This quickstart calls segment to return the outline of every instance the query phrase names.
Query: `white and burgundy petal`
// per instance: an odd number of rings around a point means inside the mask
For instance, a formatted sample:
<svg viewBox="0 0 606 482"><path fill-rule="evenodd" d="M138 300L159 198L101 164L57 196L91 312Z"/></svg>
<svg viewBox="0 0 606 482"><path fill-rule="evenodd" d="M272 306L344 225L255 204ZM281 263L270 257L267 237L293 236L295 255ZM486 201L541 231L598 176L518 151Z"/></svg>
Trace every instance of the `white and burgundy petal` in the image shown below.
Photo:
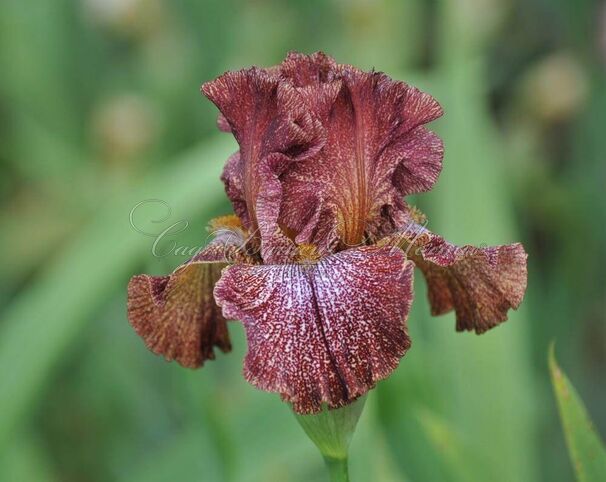
<svg viewBox="0 0 606 482"><path fill-rule="evenodd" d="M317 296L317 306L320 317L324 321L324 331L329 348L339 372L347 387L350 395L357 396L366 392L379 380L386 378L398 365L399 361L410 345L405 322L413 297L413 265L397 252L373 247L365 247L341 252L318 263L314 279L314 289Z"/></svg>
<svg viewBox="0 0 606 482"><path fill-rule="evenodd" d="M507 319L507 314L510 309L517 309L523 300L527 284L527 255L521 243L481 248L468 245L460 247L453 244L415 223L411 223L406 230L382 240L381 244L398 245L421 270L426 278L432 315L440 315L455 309L457 331L475 331L478 335L496 326Z"/></svg>
<svg viewBox="0 0 606 482"><path fill-rule="evenodd" d="M312 205L320 205L330 216L320 216L318 222L328 222L331 226L318 226L317 232L331 233L346 247L359 245L369 238L374 241L384 234L380 228L390 223L396 225L404 208L402 198L407 195L429 190L436 181L441 169L443 153L442 142L436 135L425 129L422 125L442 115L441 107L432 97L402 82L393 81L383 73L366 73L352 67L323 62L321 57L313 59L298 55L284 63L297 63L302 66L301 75L289 74L300 85L307 81L306 87L319 96L326 91L327 82L339 89L328 109L314 109L326 130L326 141L319 155L291 166L282 178L284 202L279 223L296 232L303 227L308 237L304 242L333 245L336 239L317 239L308 223L301 227L301 219L309 219L310 192L316 199Z"/></svg>
<svg viewBox="0 0 606 482"><path fill-rule="evenodd" d="M283 80L276 69L271 70L253 68L234 72L227 72L215 80L204 84L200 90L218 107L222 115L220 122L224 131L228 126L239 144L239 154L230 158L222 176L229 197L249 232L262 241L262 249L277 251L272 244L280 234L277 226L282 190L279 178L291 163L304 160L318 152L324 141L323 133L320 124L307 107L304 98L292 84ZM267 259L271 263L277 260Z"/></svg>
<svg viewBox="0 0 606 482"><path fill-rule="evenodd" d="M260 389L280 393L283 399L292 403L294 410L300 413L316 413L324 403L333 409L349 403L372 388L395 369L410 345L405 322L412 299L412 265L399 250L391 248L364 247L345 251L323 258L317 263L254 266L236 265L227 268L215 288L215 299L222 306L224 317L242 320L246 330L249 349L245 359L244 374L248 381Z"/></svg>

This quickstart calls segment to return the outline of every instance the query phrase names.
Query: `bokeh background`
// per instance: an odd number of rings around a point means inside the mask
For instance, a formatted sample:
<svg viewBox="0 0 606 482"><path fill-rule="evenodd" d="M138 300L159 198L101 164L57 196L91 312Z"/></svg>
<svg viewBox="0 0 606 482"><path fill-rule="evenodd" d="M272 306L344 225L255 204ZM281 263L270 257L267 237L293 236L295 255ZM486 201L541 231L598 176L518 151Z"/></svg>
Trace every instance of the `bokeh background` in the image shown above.
<svg viewBox="0 0 606 482"><path fill-rule="evenodd" d="M289 50L324 50L343 62L381 70L432 93L446 109L444 117L432 125L445 141L444 170L435 190L414 200L429 215L430 227L457 243L496 244L523 241L529 253L529 286L525 302L506 324L480 337L455 333L453 315L430 319L423 278L417 276L417 295L409 321L413 346L394 375L372 392L351 449L353 481L570 481L573 477L550 385L546 361L548 344L555 339L557 357L584 399L600 433L606 436L606 214L606 3L586 0L296 0L173 0L1 0L0 9L0 481L323 481L322 460L277 396L254 390L240 376L245 342L240 324L230 324L235 351L193 372L151 355L128 325L125 314L126 284L134 273L166 274L186 258L172 253L158 258L151 253L154 239L131 228L128 213L141 201L158 198L171 206L145 204L135 219L141 230L158 233L180 220L182 231L169 233L160 246L162 253L179 246L196 246L205 241L208 218L231 211L217 176L236 143L215 129L216 109L199 94L199 85L229 69L278 63Z"/></svg>

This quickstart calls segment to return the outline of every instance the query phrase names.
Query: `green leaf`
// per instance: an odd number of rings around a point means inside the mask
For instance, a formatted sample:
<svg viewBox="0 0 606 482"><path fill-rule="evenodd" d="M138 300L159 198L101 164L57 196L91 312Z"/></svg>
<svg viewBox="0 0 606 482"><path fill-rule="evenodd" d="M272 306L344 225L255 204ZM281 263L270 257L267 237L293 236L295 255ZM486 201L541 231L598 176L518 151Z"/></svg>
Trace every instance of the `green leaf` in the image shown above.
<svg viewBox="0 0 606 482"><path fill-rule="evenodd" d="M429 441L434 448L437 456L444 465L448 475L447 480L467 481L475 479L474 474L468 461L474 459L474 453L463 442L450 422L436 413L425 407L419 407L416 412L416 418ZM482 463L480 460L473 463L478 464Z"/></svg>
<svg viewBox="0 0 606 482"><path fill-rule="evenodd" d="M583 482L602 482L606 480L606 451L596 431L581 399L569 380L559 367L555 357L554 345L552 344L549 351L549 364L552 380L569 452L578 481Z"/></svg>
<svg viewBox="0 0 606 482"><path fill-rule="evenodd" d="M221 160L226 158L233 149L233 145L227 138L218 138L198 146L175 160L167 161L167 168L149 174L141 183L139 188L107 200L101 210L64 251L45 266L38 277L1 313L0 334L0 386L3 394L10 394L0 398L0 451L11 440L13 432L22 421L27 420L27 413L35 403L41 403L43 390L50 386L57 365L68 349L77 343L79 334L92 319L102 303L116 292L125 292L127 281L136 265L146 256L150 258L148 238L134 231L128 221L129 212L136 203L146 199L157 198L168 200L175 211L186 217L216 208L223 197L221 182L216 181L201 189L200 178L218 179L222 165Z"/></svg>

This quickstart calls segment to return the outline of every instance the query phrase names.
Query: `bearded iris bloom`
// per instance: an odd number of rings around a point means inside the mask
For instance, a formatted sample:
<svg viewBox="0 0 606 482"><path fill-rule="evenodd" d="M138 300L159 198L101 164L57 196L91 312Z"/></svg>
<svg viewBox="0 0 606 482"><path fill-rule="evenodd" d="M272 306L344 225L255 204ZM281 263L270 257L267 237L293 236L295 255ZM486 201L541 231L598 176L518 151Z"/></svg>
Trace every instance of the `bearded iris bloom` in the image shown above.
<svg viewBox="0 0 606 482"><path fill-rule="evenodd" d="M215 238L202 252L167 276L134 276L129 283L128 318L149 349L187 367L198 367L214 356L214 349L231 350L226 320L241 320L246 332L248 350L244 363L244 377L259 389L279 393L298 413L309 414L350 404L392 373L411 345L406 323L413 296L413 270L418 267L426 279L432 315L456 312L456 329L482 333L506 320L508 310L520 306L526 287L526 253L520 244L490 247L456 246L423 227L418 211L405 202L406 196L431 190L442 168L443 148L441 140L424 126L442 115L442 108L431 96L378 72L364 72L350 65L342 65L320 52L309 56L292 52L280 65L268 69L252 68L228 73L202 86L202 92L220 109L218 128L234 135L240 149L228 159L222 177L235 213L210 222Z"/></svg>

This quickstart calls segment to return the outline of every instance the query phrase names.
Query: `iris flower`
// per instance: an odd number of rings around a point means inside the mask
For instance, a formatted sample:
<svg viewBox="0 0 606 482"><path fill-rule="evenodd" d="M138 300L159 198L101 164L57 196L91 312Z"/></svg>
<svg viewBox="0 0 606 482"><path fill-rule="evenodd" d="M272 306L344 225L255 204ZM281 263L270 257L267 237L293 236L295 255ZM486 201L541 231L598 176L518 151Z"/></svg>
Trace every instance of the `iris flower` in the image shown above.
<svg viewBox="0 0 606 482"><path fill-rule="evenodd" d="M309 56L293 52L278 66L265 69L255 67L225 74L201 86L202 93L220 109L218 128L234 135L240 149L227 160L222 179L236 214L212 220L213 242L169 276L133 276L128 287L128 318L149 349L186 367L198 367L214 356L214 346L226 352L231 349L226 320L241 320L246 332L248 350L244 363L244 377L261 390L279 393L298 413L309 414L350 404L392 373L411 345L406 323L413 296L413 270L418 267L426 279L432 315L456 311L456 329L482 333L506 320L508 310L520 306L526 287L526 253L520 243L484 248L454 245L423 227L420 213L404 200L406 196L431 190L442 168L443 144L425 125L442 115L442 108L432 96L379 72L364 72L353 66L339 64L321 52Z"/></svg>

